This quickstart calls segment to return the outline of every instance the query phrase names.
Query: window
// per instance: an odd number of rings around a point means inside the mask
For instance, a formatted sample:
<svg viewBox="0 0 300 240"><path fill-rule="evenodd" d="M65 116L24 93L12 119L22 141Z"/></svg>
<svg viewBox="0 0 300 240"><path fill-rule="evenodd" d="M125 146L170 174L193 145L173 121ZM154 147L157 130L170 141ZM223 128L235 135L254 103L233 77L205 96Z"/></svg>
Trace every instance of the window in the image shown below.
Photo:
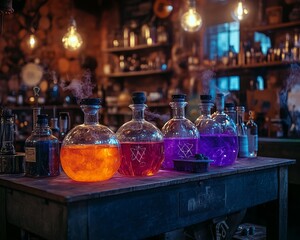
<svg viewBox="0 0 300 240"><path fill-rule="evenodd" d="M212 60L213 59L219 58L227 54L230 46L233 46L234 49L237 53L239 50L239 22L228 22L230 23L226 23L212 26L207 28L205 44L205 55L206 55L208 59Z"/></svg>

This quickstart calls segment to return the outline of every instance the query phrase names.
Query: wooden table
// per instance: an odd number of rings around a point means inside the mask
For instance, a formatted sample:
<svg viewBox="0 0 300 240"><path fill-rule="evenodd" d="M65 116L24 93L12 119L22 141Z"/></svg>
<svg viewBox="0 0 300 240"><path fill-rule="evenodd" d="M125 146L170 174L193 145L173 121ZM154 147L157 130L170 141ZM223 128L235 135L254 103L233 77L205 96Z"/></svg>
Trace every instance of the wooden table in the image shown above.
<svg viewBox="0 0 300 240"><path fill-rule="evenodd" d="M94 183L79 183L71 180L63 174L54 178L34 179L21 176L0 175L0 239L10 239L5 228L8 223L47 239L139 239L170 231L234 212L264 203L270 203L270 209L274 215L267 227L269 239L278 239L283 240L287 238L287 204L288 166L294 163L294 160L259 157L255 159L238 159L234 165L223 168L210 168L209 172L198 174L161 170L157 175L150 177L129 178L118 175L107 181Z"/></svg>

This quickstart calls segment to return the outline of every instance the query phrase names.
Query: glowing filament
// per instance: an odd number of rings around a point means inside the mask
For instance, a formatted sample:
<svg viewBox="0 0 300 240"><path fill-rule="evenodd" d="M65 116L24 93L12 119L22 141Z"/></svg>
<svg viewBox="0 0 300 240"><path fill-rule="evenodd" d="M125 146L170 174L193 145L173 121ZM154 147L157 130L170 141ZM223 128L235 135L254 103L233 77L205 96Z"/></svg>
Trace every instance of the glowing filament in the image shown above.
<svg viewBox="0 0 300 240"><path fill-rule="evenodd" d="M31 48L29 49L34 49L37 45L37 40L34 34L30 34L29 38L28 39L28 46Z"/></svg>
<svg viewBox="0 0 300 240"><path fill-rule="evenodd" d="M248 13L248 12L247 8L243 5L242 1L239 1L237 7L234 11L233 13L233 17L234 19L239 21L243 20Z"/></svg>
<svg viewBox="0 0 300 240"><path fill-rule="evenodd" d="M181 25L182 27L185 31L194 32L200 29L200 28L202 24L202 19L200 15L197 12L195 8L189 8L189 10L185 13L182 15L181 20Z"/></svg>
<svg viewBox="0 0 300 240"><path fill-rule="evenodd" d="M69 28L68 29L67 33L63 36L62 41L65 48L69 50L74 51L80 48L83 42L81 37L79 33L78 33L76 28L75 19L71 24Z"/></svg>

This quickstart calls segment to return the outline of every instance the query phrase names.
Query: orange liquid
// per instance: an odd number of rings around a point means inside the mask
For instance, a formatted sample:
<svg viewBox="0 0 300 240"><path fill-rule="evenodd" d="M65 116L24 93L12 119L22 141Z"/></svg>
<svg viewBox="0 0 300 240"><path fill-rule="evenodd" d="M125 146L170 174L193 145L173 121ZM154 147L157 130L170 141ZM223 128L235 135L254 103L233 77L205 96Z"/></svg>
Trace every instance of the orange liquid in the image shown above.
<svg viewBox="0 0 300 240"><path fill-rule="evenodd" d="M118 146L108 145L71 145L69 146L63 146L61 149L60 157L63 170L70 178L76 181L84 182L88 182L101 181L106 180L112 177L117 171L120 165L120 155Z"/></svg>

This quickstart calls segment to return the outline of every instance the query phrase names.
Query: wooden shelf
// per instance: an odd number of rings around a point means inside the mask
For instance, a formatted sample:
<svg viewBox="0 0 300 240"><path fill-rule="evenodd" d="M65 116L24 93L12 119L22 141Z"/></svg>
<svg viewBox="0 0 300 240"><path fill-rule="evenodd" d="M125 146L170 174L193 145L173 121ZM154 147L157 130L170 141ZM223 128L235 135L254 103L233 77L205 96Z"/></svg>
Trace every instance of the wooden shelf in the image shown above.
<svg viewBox="0 0 300 240"><path fill-rule="evenodd" d="M115 78L133 77L146 76L151 75L168 74L172 71L168 70L164 70L166 71L160 70L150 70L146 71L137 71L127 72L113 73L105 75L106 77Z"/></svg>
<svg viewBox="0 0 300 240"><path fill-rule="evenodd" d="M218 73L219 72L230 71L234 71L243 70L259 68L274 67L285 67L291 65L289 64L298 63L300 62L290 61L292 62L279 61L275 61L277 62L268 62L251 64L247 65L229 66L221 66L213 67L212 70Z"/></svg>
<svg viewBox="0 0 300 240"><path fill-rule="evenodd" d="M288 22L276 24L265 25L252 27L248 28L245 28L245 31L260 32L267 32L275 30L280 30L290 28L296 27L300 27L300 21L295 21L291 22Z"/></svg>
<svg viewBox="0 0 300 240"><path fill-rule="evenodd" d="M169 44L161 43L157 43L155 44L149 45L145 44L141 45L138 45L134 47L122 47L108 48L104 50L104 52L111 53L119 54L121 53L132 52L146 50L152 50L163 47L167 47L168 45Z"/></svg>

